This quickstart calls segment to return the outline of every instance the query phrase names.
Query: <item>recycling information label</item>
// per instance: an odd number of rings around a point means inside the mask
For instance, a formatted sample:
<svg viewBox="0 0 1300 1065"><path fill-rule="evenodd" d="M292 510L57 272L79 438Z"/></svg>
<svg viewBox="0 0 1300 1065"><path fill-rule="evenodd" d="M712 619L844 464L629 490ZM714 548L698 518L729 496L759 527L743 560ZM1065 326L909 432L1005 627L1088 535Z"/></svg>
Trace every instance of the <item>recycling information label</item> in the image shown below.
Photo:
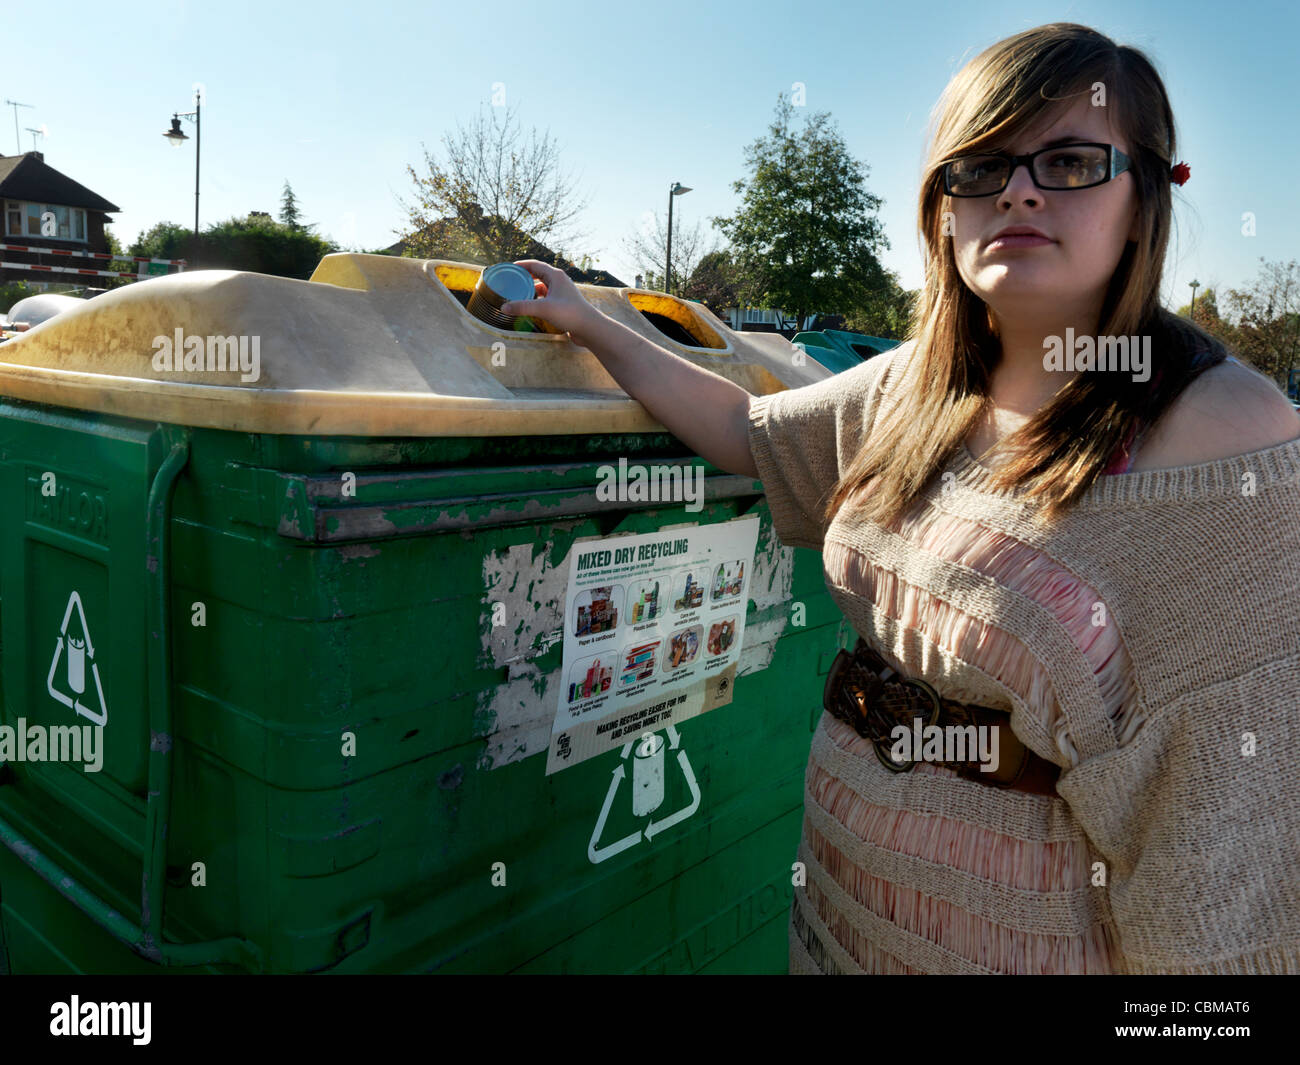
<svg viewBox="0 0 1300 1065"><path fill-rule="evenodd" d="M565 606L562 678L546 768L548 775L628 743L643 733L672 725L731 702L743 634L759 526L758 516L733 521L575 543L570 552L570 575Z"/></svg>

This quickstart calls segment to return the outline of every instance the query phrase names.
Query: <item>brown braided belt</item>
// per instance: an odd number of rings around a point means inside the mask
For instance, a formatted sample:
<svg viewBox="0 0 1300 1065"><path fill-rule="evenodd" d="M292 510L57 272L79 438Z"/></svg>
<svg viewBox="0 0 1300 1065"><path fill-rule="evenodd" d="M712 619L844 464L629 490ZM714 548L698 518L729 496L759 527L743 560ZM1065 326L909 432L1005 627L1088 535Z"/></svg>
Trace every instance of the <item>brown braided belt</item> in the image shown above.
<svg viewBox="0 0 1300 1065"><path fill-rule="evenodd" d="M1009 715L996 709L943 699L926 681L904 679L860 637L853 652L841 649L834 660L824 688L823 705L828 712L851 725L863 737L871 741L879 761L893 772L911 771L915 761L895 762L891 756L892 732L899 724L913 731L918 717L921 725L990 727L998 730L999 767L993 772L983 771L977 757L964 761L936 762L968 779L1001 788L1053 795L1060 768L1034 753L1009 729Z"/></svg>

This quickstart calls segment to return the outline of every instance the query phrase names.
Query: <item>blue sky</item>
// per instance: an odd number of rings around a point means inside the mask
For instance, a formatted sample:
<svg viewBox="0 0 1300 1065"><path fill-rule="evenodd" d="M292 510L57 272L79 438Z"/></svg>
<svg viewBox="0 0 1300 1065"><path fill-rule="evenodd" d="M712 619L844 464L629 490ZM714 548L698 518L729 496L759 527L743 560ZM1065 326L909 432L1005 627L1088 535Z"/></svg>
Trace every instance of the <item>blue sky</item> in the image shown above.
<svg viewBox="0 0 1300 1065"><path fill-rule="evenodd" d="M915 199L928 117L946 82L965 61L1001 37L1047 21L1078 21L1147 51L1166 80L1191 181L1175 192L1175 228L1165 275L1166 303L1186 303L1189 279L1224 288L1248 282L1265 260L1300 258L1295 197L1277 177L1299 173L1300 15L1292 2L1117 2L1052 4L728 2L458 4L383 0L364 6L335 2L93 4L73 0L10 36L0 74L0 98L35 106L17 109L22 151L34 146L26 126L49 129L38 145L50 164L121 206L113 231L126 243L159 220L193 224L193 143L175 151L161 136L174 111L193 110L193 84L204 84L201 224L259 209L278 215L283 181L290 180L307 221L343 245L370 249L393 242L404 218L398 199L412 190L406 167L423 160L422 143L441 157L441 137L489 106L497 82L522 123L550 133L588 205L576 224L588 237L572 246L630 284L637 268L624 246L651 211L665 212L668 186L678 180L694 190L676 201L675 226L731 213L738 204L731 182L744 176L744 147L767 130L778 95L803 82L809 111L830 111L852 154L869 165L868 189L886 201L879 214L892 247L881 257L909 289L923 280L915 227ZM0 153L15 154L13 107L0 109ZM1256 216L1256 236L1242 236L1241 215Z"/></svg>

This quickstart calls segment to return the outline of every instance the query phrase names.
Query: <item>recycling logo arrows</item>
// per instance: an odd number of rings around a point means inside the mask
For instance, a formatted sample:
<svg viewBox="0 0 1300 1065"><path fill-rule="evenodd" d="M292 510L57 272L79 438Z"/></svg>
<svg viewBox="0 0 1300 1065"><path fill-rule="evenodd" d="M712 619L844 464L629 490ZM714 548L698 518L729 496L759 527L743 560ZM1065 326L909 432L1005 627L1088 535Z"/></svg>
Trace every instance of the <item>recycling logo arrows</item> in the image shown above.
<svg viewBox="0 0 1300 1065"><path fill-rule="evenodd" d="M623 746L620 761L613 771L610 783L588 847L588 858L593 863L599 863L639 843L643 837L648 843L657 835L690 817L700 808L701 793L685 750L680 748L680 737L675 727L669 725L666 730L669 737L669 749L677 752L676 758L692 797L690 802L681 809L657 821L651 819L644 829L636 831L604 847L598 845L615 798L626 775L624 764L636 741L630 741ZM640 765L634 761L632 806L634 815L645 816L652 814L662 800L663 788L663 750L660 736L648 732L639 742L643 748L637 752Z"/></svg>
<svg viewBox="0 0 1300 1065"><path fill-rule="evenodd" d="M47 690L54 699L100 726L106 725L107 713L98 664L79 594L74 590L71 594L64 615L47 679ZM81 698L87 695L88 670L98 702L98 712L83 704ZM67 692L56 687L56 676ZM60 663L65 666L60 674Z"/></svg>

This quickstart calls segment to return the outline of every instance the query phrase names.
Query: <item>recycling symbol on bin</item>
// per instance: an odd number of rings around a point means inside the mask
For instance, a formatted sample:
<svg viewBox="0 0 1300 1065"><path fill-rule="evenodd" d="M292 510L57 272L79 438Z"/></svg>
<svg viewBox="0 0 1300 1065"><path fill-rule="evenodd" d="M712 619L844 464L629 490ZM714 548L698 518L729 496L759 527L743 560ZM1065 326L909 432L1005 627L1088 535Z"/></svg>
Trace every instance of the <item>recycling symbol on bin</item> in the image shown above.
<svg viewBox="0 0 1300 1065"><path fill-rule="evenodd" d="M648 732L623 746L620 761L616 766L588 847L588 858L593 863L599 863L637 844L644 838L648 843L655 836L687 819L700 808L701 793L685 751L679 749L680 737L675 727L669 725L666 730L669 738L668 745L658 733ZM597 847L615 799L627 774L624 763L632 752L631 794L632 812L635 817L650 816L662 805L664 797L665 763L665 746L671 751L676 751L676 759L692 796L690 804L660 820L651 819L643 830L636 831L604 847Z"/></svg>
<svg viewBox="0 0 1300 1065"><path fill-rule="evenodd" d="M47 679L47 689L53 698L99 726L106 726L107 712L98 665L80 597L75 590L71 593L64 615ZM99 709L97 713L81 702L82 697L87 695L88 672L93 681ZM56 682L66 688L69 694L56 688Z"/></svg>

